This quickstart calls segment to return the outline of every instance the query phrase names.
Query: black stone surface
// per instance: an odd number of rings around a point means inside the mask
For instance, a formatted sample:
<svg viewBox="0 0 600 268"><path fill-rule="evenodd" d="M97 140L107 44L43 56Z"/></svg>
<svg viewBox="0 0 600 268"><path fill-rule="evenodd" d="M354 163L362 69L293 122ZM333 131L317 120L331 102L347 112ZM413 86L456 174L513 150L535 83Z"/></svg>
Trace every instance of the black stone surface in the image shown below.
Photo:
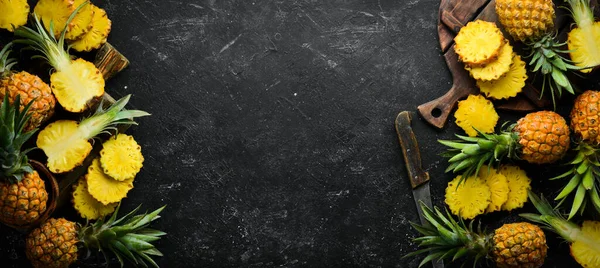
<svg viewBox="0 0 600 268"><path fill-rule="evenodd" d="M289 0L267 1L204 0L126 1L92 1L105 8L114 25L108 41L129 58L132 65L107 83L106 91L117 98L133 92L129 107L149 111L153 116L140 119L129 131L142 146L145 157L144 168L135 180L135 187L123 201L123 210L129 210L141 203L147 211L168 204L161 218L152 226L169 234L155 245L166 255L155 260L163 267L417 267L420 258L401 258L417 248L410 240L416 235L408 223L418 219L393 123L398 112L405 110L416 111L416 106L443 94L451 85L451 77L440 54L436 25L439 0L400 1L396 0ZM441 207L446 182L454 176L443 173L447 163L438 155L443 149L435 140L450 138L459 131L453 121L441 132L428 126L415 113L413 125L421 147L424 168L431 173L433 203ZM24 235L2 226L0 230L0 257L3 267L28 267L24 251ZM577 266L568 255L568 246L548 232L550 247L546 267ZM510 213L498 213L482 218L489 230L519 219L517 213L532 210L527 208ZM531 167L535 188L552 195L560 187L541 179L549 176L544 167ZM77 264L83 267L95 267L103 264L92 259ZM503 113L501 121L514 120L520 115ZM71 209L58 213L77 221ZM2 31L2 41L11 35Z"/></svg>

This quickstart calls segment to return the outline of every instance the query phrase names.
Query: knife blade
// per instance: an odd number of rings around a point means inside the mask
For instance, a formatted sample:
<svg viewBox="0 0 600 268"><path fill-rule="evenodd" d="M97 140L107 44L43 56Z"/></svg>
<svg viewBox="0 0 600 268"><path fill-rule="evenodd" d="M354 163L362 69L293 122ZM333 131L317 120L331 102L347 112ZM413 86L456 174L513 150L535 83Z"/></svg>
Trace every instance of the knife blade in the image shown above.
<svg viewBox="0 0 600 268"><path fill-rule="evenodd" d="M420 221L422 225L430 225L428 221L424 218L420 203L420 201L432 209L432 205L429 182L430 178L428 173L422 167L420 151L418 145L418 143L411 126L412 117L410 112L404 111L398 114L395 121L396 132L402 149L404 160L407 170L413 193L413 197L417 208ZM433 268L443 268L444 265L442 260L436 262L432 262Z"/></svg>

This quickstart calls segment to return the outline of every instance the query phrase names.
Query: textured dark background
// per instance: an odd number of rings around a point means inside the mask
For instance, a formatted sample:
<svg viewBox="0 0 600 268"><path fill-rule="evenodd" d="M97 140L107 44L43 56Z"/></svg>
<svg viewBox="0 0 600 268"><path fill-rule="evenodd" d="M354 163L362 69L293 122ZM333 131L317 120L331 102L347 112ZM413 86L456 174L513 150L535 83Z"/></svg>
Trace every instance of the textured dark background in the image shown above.
<svg viewBox="0 0 600 268"><path fill-rule="evenodd" d="M417 235L408 224L418 220L393 124L394 117L402 110L416 111L416 106L442 94L450 87L451 77L440 54L436 27L439 1L362 0L327 0L236 1L232 0L92 1L106 9L114 25L108 41L131 60L131 66L107 83L106 91L117 98L133 92L130 107L153 113L128 131L142 145L145 164L123 206L127 211L141 203L148 210L167 204L162 218L152 226L169 234L155 244L166 255L156 261L166 267L416 267L420 258L400 259L417 247L409 240ZM459 130L452 121L442 132L428 126L415 114L414 127L423 153L423 166L431 174L433 204L442 205L444 184L453 176L442 173L447 164L437 155L443 148L434 141L439 138L449 138ZM6 227L0 227L0 257L3 267L23 267L28 265L24 253L24 236ZM549 235L550 249L546 267L564 267L571 264L567 245ZM498 213L483 218L490 230L502 223L519 220L517 212ZM502 121L518 118L516 114L502 114ZM59 213L71 215L68 209ZM79 264L86 267L94 261ZM10 35L2 32L3 40Z"/></svg>

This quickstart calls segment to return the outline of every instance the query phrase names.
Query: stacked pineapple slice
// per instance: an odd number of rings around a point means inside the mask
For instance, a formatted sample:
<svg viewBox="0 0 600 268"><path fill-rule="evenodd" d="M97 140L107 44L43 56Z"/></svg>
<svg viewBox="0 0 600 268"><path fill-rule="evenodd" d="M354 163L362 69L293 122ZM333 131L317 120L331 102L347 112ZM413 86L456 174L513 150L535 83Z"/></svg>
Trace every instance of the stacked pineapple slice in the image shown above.
<svg viewBox="0 0 600 268"><path fill-rule="evenodd" d="M455 38L455 50L461 61L465 64L465 68L476 81L478 86L483 94L492 99L505 99L516 96L524 88L527 77L525 65L518 54L513 51L513 48L505 38L500 30L495 23L480 20L476 20L469 23L461 29Z"/></svg>
<svg viewBox="0 0 600 268"><path fill-rule="evenodd" d="M531 181L527 176L525 172L517 166L509 165L505 165L498 169L491 167L483 166L477 174L465 179L461 176L457 176L455 179L448 183L445 193L445 202L448 206L453 214L459 216L464 219L472 219L482 214L498 211L510 211L523 206L527 200L527 192L531 189L530 185Z"/></svg>

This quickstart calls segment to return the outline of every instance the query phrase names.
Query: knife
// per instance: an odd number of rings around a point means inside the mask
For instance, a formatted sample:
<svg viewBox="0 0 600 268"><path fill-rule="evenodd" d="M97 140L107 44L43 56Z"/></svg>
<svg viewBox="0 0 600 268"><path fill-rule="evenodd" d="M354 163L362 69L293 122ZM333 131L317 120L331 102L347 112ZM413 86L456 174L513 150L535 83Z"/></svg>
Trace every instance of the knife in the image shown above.
<svg viewBox="0 0 600 268"><path fill-rule="evenodd" d="M411 126L411 113L407 111L403 111L398 114L395 121L395 126L397 134L402 150L410 182L412 187L414 200L417 208L420 221L422 225L430 225L428 221L424 218L419 200L432 209L432 205L429 182L430 178L428 172L424 171L421 164L421 157L417 141ZM444 265L442 260L436 262L432 262L433 268L443 268Z"/></svg>

